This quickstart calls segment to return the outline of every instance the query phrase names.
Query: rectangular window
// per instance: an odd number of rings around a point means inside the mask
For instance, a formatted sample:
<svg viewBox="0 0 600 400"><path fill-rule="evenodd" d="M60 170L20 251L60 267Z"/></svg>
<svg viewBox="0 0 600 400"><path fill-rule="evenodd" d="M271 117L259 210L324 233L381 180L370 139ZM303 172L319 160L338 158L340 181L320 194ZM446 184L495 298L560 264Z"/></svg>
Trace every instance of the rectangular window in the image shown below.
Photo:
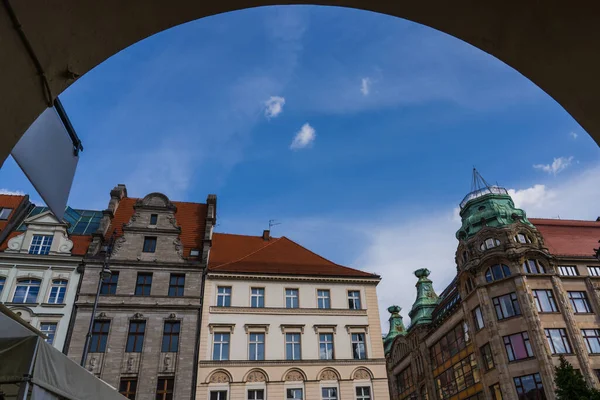
<svg viewBox="0 0 600 400"><path fill-rule="evenodd" d="M140 296L150 296L151 291L152 279L152 273L138 273L137 278L135 291L135 295Z"/></svg>
<svg viewBox="0 0 600 400"><path fill-rule="evenodd" d="M480 382L480 376L475 355L472 353L461 360L455 363L440 374L435 377L435 380L438 391L439 398L444 400L448 399Z"/></svg>
<svg viewBox="0 0 600 400"><path fill-rule="evenodd" d="M355 310L361 309L360 292L361 291L348 291L348 303L349 309L357 309Z"/></svg>
<svg viewBox="0 0 600 400"><path fill-rule="evenodd" d="M229 349L230 333L214 333L213 340L213 360L222 361L229 359Z"/></svg>
<svg viewBox="0 0 600 400"><path fill-rule="evenodd" d="M112 295L116 294L116 292L119 276L119 272L117 271L111 271L111 275L107 278L105 278L102 282L100 294L103 295Z"/></svg>
<svg viewBox="0 0 600 400"><path fill-rule="evenodd" d="M174 377L159 377L158 379L156 395L156 400L173 400L174 382Z"/></svg>
<svg viewBox="0 0 600 400"><path fill-rule="evenodd" d="M110 321L106 320L95 320L92 330L92 334L89 351L93 353L105 353L106 349L110 325Z"/></svg>
<svg viewBox="0 0 600 400"><path fill-rule="evenodd" d="M546 272L545 268L538 260L532 259L528 259L523 263L524 272L530 274L545 274Z"/></svg>
<svg viewBox="0 0 600 400"><path fill-rule="evenodd" d="M533 290L533 296L536 304L537 312L556 312L558 311L555 300L553 296L553 291L550 289L541 289L537 290Z"/></svg>
<svg viewBox="0 0 600 400"><path fill-rule="evenodd" d="M564 276L578 276L579 274L576 266L560 266L558 267L559 273L559 275Z"/></svg>
<svg viewBox="0 0 600 400"><path fill-rule="evenodd" d="M264 400L264 390L262 389L254 389L252 390L248 390L247 396L247 400Z"/></svg>
<svg viewBox="0 0 600 400"><path fill-rule="evenodd" d="M333 388L329 387L331 388L322 388L322 400L338 400L337 392L337 388Z"/></svg>
<svg viewBox="0 0 600 400"><path fill-rule="evenodd" d="M353 359L366 359L366 348L365 333L353 333L351 337L352 347Z"/></svg>
<svg viewBox="0 0 600 400"><path fill-rule="evenodd" d="M485 345L480 348L481 356L482 354L483 364L485 371L488 371L494 368L495 364L491 348L489 343L486 343Z"/></svg>
<svg viewBox="0 0 600 400"><path fill-rule="evenodd" d="M585 291L568 291L568 295L573 309L576 314L581 313L592 313L591 305L590 304Z"/></svg>
<svg viewBox="0 0 600 400"><path fill-rule="evenodd" d="M158 214L151 214L150 217L150 225L157 225Z"/></svg>
<svg viewBox="0 0 600 400"><path fill-rule="evenodd" d="M166 321L164 324L163 336L162 347L162 352L177 352L178 350L180 329L180 321Z"/></svg>
<svg viewBox="0 0 600 400"><path fill-rule="evenodd" d="M185 278L185 274L171 274L170 277L168 295L170 297L180 297L184 295Z"/></svg>
<svg viewBox="0 0 600 400"><path fill-rule="evenodd" d="M251 288L251 307L254 308L263 308L264 306L265 289L263 288Z"/></svg>
<svg viewBox="0 0 600 400"><path fill-rule="evenodd" d="M300 388L295 388L293 389L287 389L286 392L286 399L289 400L294 400L298 399L302 400L303 398L303 390Z"/></svg>
<svg viewBox="0 0 600 400"><path fill-rule="evenodd" d="M156 250L157 241L157 237L146 237L144 238L143 251L145 253L154 253Z"/></svg>
<svg viewBox="0 0 600 400"><path fill-rule="evenodd" d="M249 333L249 360L265 360L265 333Z"/></svg>
<svg viewBox="0 0 600 400"><path fill-rule="evenodd" d="M431 358L433 369L438 367L465 348L468 340L468 332L466 323L462 322L457 325L431 347Z"/></svg>
<svg viewBox="0 0 600 400"><path fill-rule="evenodd" d="M318 290L317 292L318 308L323 309L329 309L330 307L330 291L328 290Z"/></svg>
<svg viewBox="0 0 600 400"><path fill-rule="evenodd" d="M35 279L23 279L18 281L16 289L13 298L13 303L36 303L41 283L41 280Z"/></svg>
<svg viewBox="0 0 600 400"><path fill-rule="evenodd" d="M481 309L478 305L472 312L476 330L477 331L481 330L485 326L482 314Z"/></svg>
<svg viewBox="0 0 600 400"><path fill-rule="evenodd" d="M528 332L522 332L520 333L511 335L503 337L505 347L509 361L514 361L533 357L533 353L531 345L528 336Z"/></svg>
<svg viewBox="0 0 600 400"><path fill-rule="evenodd" d="M68 282L69 281L61 279L57 279L52 282L51 291L48 299L48 303L53 304L63 304L67 286Z"/></svg>
<svg viewBox="0 0 600 400"><path fill-rule="evenodd" d="M211 391L210 394L210 400L227 400L227 391Z"/></svg>
<svg viewBox="0 0 600 400"><path fill-rule="evenodd" d="M3 208L1 209L0 210L0 220L8 220L9 217L12 211L12 208Z"/></svg>
<svg viewBox="0 0 600 400"><path fill-rule="evenodd" d="M541 379L539 372L535 374L517 377L513 378L518 395L518 399L521 400L535 399L538 400L545 400L546 398Z"/></svg>
<svg viewBox="0 0 600 400"><path fill-rule="evenodd" d="M119 386L119 393L129 399L134 400L136 395L137 383L137 378L121 378Z"/></svg>
<svg viewBox="0 0 600 400"><path fill-rule="evenodd" d="M399 373L396 379L398 388L398 392L402 398L404 394L410 393L414 388L414 386L411 367L409 366Z"/></svg>
<svg viewBox="0 0 600 400"><path fill-rule="evenodd" d="M29 254L44 255L49 254L51 246L53 240L53 236L39 235L34 235L29 249Z"/></svg>
<svg viewBox="0 0 600 400"><path fill-rule="evenodd" d="M301 360L301 337L300 333L286 333L285 339L286 341L286 360Z"/></svg>
<svg viewBox="0 0 600 400"><path fill-rule="evenodd" d="M229 307L231 304L231 287L225 287L219 286L217 292L217 306L220 307Z"/></svg>
<svg viewBox="0 0 600 400"><path fill-rule="evenodd" d="M492 400L503 400L502 394L499 383L497 383L489 387L490 391Z"/></svg>
<svg viewBox="0 0 600 400"><path fill-rule="evenodd" d="M516 293L511 293L509 294L493 298L493 302L498 320L502 320L508 318L516 316L521 315L521 312L519 304Z"/></svg>
<svg viewBox="0 0 600 400"><path fill-rule="evenodd" d="M286 289L285 294L286 308L299 308L299 293L298 289Z"/></svg>
<svg viewBox="0 0 600 400"><path fill-rule="evenodd" d="M587 266L589 275L594 276L600 276L600 267L596 266Z"/></svg>
<svg viewBox="0 0 600 400"><path fill-rule="evenodd" d="M323 333L319 335L319 359L334 359L334 351L333 334L329 333Z"/></svg>
<svg viewBox="0 0 600 400"><path fill-rule="evenodd" d="M126 352L142 352L145 330L146 321L131 321L129 326L129 330L128 335L126 346Z"/></svg>
<svg viewBox="0 0 600 400"><path fill-rule="evenodd" d="M582 329L583 337L586 343L587 351L588 349L589 354L600 354L600 329Z"/></svg>
<svg viewBox="0 0 600 400"><path fill-rule="evenodd" d="M356 393L356 400L371 400L371 394L370 387L356 387L355 391Z"/></svg>
<svg viewBox="0 0 600 400"><path fill-rule="evenodd" d="M56 323L41 323L40 327L40 331L45 335L48 337L44 340L49 344L53 344L54 339L57 325Z"/></svg>
<svg viewBox="0 0 600 400"><path fill-rule="evenodd" d="M558 329L544 329L546 337L548 341L552 354L571 354L571 349L567 334L565 329L560 328Z"/></svg>
<svg viewBox="0 0 600 400"><path fill-rule="evenodd" d="M1 277L0 278L0 296L2 292L5 285L6 279L7 278Z"/></svg>

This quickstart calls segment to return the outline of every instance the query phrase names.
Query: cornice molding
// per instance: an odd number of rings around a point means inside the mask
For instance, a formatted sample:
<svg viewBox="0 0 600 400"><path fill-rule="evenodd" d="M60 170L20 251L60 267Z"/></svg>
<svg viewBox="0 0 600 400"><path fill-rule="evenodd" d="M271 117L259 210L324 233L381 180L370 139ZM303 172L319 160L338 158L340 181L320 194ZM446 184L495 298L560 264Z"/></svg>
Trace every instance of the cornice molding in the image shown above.
<svg viewBox="0 0 600 400"><path fill-rule="evenodd" d="M356 310L350 309L330 309L308 308L292 308L262 307L258 308L248 307L223 307L211 306L209 310L210 313L219 314L266 314L289 315L295 315L299 314L308 315L333 315L356 316L367 316L367 310L365 309Z"/></svg>
<svg viewBox="0 0 600 400"><path fill-rule="evenodd" d="M340 359L328 360L314 359L292 360L263 360L259 361L253 360L239 360L217 361L209 360L199 361L199 367L218 367L222 368L247 366L256 367L283 366L313 365L334 367L337 365L354 365L358 366L367 365L385 365L385 358L377 358L375 359L363 359L359 360L351 359Z"/></svg>
<svg viewBox="0 0 600 400"><path fill-rule="evenodd" d="M381 278L362 278L352 277L330 276L312 276L276 275L239 274L231 273L221 273L210 271L207 275L207 279L212 280L242 280L247 281L251 280L256 281L273 281L296 282L325 282L361 284L376 285L380 282Z"/></svg>
<svg viewBox="0 0 600 400"><path fill-rule="evenodd" d="M202 305L179 305L175 304L171 305L165 304L149 304L129 303L121 304L99 303L98 307L104 310L124 310L122 309L135 310L141 309L158 311L165 310L200 310ZM75 305L79 308L93 308L93 302L84 302L78 301Z"/></svg>

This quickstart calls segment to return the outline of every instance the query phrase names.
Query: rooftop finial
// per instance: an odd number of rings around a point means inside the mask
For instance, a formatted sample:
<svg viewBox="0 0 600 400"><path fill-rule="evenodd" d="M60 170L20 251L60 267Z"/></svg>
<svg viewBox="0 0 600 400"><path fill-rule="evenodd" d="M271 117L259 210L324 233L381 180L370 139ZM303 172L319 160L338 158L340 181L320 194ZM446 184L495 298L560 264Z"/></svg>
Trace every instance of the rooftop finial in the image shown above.
<svg viewBox="0 0 600 400"><path fill-rule="evenodd" d="M473 174L471 186L471 192L473 192L486 188L490 189L491 185L490 186L487 182L477 170L474 166L473 168Z"/></svg>

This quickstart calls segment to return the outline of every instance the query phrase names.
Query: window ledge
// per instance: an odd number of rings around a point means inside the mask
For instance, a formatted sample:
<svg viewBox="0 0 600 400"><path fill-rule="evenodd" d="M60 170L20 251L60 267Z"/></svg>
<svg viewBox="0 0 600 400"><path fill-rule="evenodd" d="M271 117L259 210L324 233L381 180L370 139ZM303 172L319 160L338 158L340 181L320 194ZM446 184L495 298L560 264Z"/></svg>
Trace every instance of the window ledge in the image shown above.
<svg viewBox="0 0 600 400"><path fill-rule="evenodd" d="M517 363L527 361L536 359L536 357L534 356L530 357L529 357L516 360L510 361L509 360L509 364Z"/></svg>
<svg viewBox="0 0 600 400"><path fill-rule="evenodd" d="M5 302L4 304L8 306L36 306L40 305L40 303L34 302Z"/></svg>
<svg viewBox="0 0 600 400"><path fill-rule="evenodd" d="M574 315L593 315L596 313L592 312L574 312Z"/></svg>
<svg viewBox="0 0 600 400"><path fill-rule="evenodd" d="M66 306L68 304L64 303L42 303L41 306L46 307L57 308L61 308Z"/></svg>
<svg viewBox="0 0 600 400"><path fill-rule="evenodd" d="M516 315L509 317L501 319L498 319L497 322L502 322L514 319L521 317L522 317L522 314L518 314L520 315Z"/></svg>
<svg viewBox="0 0 600 400"><path fill-rule="evenodd" d="M576 354L572 353L554 353L556 354L551 354L552 357L571 356L573 356Z"/></svg>

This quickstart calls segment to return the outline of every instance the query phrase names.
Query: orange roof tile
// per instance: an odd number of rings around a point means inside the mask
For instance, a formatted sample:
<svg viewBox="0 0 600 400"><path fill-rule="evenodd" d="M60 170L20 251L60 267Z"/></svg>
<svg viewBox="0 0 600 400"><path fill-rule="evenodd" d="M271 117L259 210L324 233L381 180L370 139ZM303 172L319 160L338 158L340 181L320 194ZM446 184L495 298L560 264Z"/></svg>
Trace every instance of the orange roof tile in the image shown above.
<svg viewBox="0 0 600 400"><path fill-rule="evenodd" d="M12 211L7 220L0 220L0 231L5 228L8 223L12 217L16 209L21 203L25 199L25 195L8 195L2 194L0 197L0 209L5 208L12 208Z"/></svg>
<svg viewBox="0 0 600 400"><path fill-rule="evenodd" d="M593 248L598 248L600 237L600 221L559 220L557 219L537 219L533 218L529 220L538 230L544 238L545 244L553 255L562 256L593 257L595 253Z"/></svg>
<svg viewBox="0 0 600 400"><path fill-rule="evenodd" d="M214 233L209 259L209 270L215 272L251 273L268 274L305 275L356 277L380 278L376 275L336 264L316 254L285 237L264 240L261 236L249 236L218 233Z"/></svg>

